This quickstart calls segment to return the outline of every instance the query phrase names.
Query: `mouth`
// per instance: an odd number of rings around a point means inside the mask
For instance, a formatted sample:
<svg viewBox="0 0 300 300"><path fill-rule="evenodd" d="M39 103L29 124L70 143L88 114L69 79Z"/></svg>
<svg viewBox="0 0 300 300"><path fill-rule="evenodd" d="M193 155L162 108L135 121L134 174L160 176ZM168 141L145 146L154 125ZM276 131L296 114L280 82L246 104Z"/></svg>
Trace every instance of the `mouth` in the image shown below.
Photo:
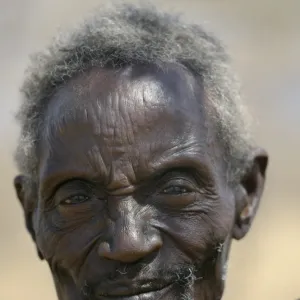
<svg viewBox="0 0 300 300"><path fill-rule="evenodd" d="M96 291L97 299L106 300L104 299L111 300L150 300L154 299L156 300L161 298L165 294L172 288L172 282L163 282L155 280L156 281L141 282L131 283L130 285L126 282L117 282L109 286L104 289L97 289Z"/></svg>

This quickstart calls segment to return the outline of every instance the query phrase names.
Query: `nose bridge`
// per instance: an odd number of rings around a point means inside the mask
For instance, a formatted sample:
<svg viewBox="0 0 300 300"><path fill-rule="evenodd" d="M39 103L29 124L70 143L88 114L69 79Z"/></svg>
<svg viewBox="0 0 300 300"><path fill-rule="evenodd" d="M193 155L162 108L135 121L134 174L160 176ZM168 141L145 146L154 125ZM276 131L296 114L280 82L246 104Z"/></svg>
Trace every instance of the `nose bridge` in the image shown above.
<svg viewBox="0 0 300 300"><path fill-rule="evenodd" d="M126 235L131 234L135 235L141 230L138 228L144 227L145 223L141 217L142 212L142 208L138 204L133 197L129 196L125 197L117 197L113 206L109 211L111 215L115 222L114 234L115 236L119 234L122 235Z"/></svg>
<svg viewBox="0 0 300 300"><path fill-rule="evenodd" d="M145 214L148 213L132 199L127 198L118 203L116 212L117 218L115 219L113 229L109 241L102 243L99 247L99 255L109 259L116 260L127 263L134 262L139 260L151 253L158 250L162 246L162 241L157 231L151 227L148 221L149 217Z"/></svg>
<svg viewBox="0 0 300 300"><path fill-rule="evenodd" d="M132 250L143 247L144 242L145 238L144 233L146 230L146 224L143 219L139 213L135 211L134 207L133 210L122 211L118 219L115 224L115 228L114 232L113 243L114 248L118 249L125 248L129 249L132 248Z"/></svg>
<svg viewBox="0 0 300 300"><path fill-rule="evenodd" d="M132 253L145 250L147 237L145 235L147 232L147 224L145 220L145 216L142 212L142 208L138 206L138 205L132 197L128 197L125 199L121 199L118 204L117 213L118 217L115 223L113 234L111 238L111 245L112 251L116 253L120 252L125 252Z"/></svg>

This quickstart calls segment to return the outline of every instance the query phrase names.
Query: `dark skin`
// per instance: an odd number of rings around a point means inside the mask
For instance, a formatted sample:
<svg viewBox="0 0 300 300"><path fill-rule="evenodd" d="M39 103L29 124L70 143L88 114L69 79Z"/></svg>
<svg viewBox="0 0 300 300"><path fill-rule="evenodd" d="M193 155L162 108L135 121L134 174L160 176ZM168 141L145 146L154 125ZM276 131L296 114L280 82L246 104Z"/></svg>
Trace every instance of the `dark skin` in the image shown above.
<svg viewBox="0 0 300 300"><path fill-rule="evenodd" d="M223 292L226 261L232 238L240 239L247 233L256 211L263 188L268 155L261 149L254 149L249 156L250 167L236 187L228 186L221 148L215 139L213 126L205 108L209 103L206 99L204 90L187 70L170 65L165 72L149 65L129 67L117 70L95 68L72 79L56 92L45 111L45 128L40 140L37 196L33 197L23 189L25 177L20 175L15 178L15 189L24 208L27 226L36 244L40 256L50 264L59 300L122 300L193 299L197 300L220 299Z"/></svg>

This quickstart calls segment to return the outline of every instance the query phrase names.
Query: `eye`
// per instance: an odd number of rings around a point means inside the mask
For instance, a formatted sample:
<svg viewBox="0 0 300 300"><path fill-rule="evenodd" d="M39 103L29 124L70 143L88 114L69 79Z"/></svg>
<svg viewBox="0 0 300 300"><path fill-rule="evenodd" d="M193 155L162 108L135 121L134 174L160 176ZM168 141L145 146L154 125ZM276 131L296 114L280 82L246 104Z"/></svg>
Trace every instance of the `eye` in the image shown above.
<svg viewBox="0 0 300 300"><path fill-rule="evenodd" d="M61 205L74 205L83 203L88 201L91 199L87 196L83 195L73 195L75 196L71 196L67 198L60 202Z"/></svg>
<svg viewBox="0 0 300 300"><path fill-rule="evenodd" d="M177 179L172 179L166 183L160 189L158 193L155 198L155 204L159 206L163 209L182 209L187 206L195 202L197 198L197 187L192 180L181 178L175 178Z"/></svg>
<svg viewBox="0 0 300 300"><path fill-rule="evenodd" d="M171 185L173 186L169 186L163 189L162 192L163 194L172 195L176 195L185 194L191 192L191 189L185 186L175 185Z"/></svg>

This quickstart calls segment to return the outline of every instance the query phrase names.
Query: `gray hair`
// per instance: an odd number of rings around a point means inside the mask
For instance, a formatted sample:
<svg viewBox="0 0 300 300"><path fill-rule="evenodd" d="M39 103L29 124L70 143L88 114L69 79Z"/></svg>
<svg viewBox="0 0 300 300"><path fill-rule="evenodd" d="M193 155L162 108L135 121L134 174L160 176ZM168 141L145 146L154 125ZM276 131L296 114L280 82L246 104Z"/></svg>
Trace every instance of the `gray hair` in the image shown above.
<svg viewBox="0 0 300 300"><path fill-rule="evenodd" d="M35 55L24 82L22 89L23 100L17 118L21 125L21 132L16 153L16 161L19 169L31 182L36 182L38 158L37 147L43 124L43 114L54 92L67 81L74 76L94 66L119 68L126 65L142 64L149 63L161 66L167 63L174 63L185 67L201 80L210 103L211 115L217 130L217 138L224 151L224 158L228 166L228 181L232 181L242 174L245 167L245 162L252 144L246 113L240 101L239 85L231 71L229 58L220 41L208 33L199 25L185 23L177 16L159 12L155 8L147 6L133 6L128 4L115 7L111 10L100 11L86 19L80 26L58 36L46 50Z"/></svg>

